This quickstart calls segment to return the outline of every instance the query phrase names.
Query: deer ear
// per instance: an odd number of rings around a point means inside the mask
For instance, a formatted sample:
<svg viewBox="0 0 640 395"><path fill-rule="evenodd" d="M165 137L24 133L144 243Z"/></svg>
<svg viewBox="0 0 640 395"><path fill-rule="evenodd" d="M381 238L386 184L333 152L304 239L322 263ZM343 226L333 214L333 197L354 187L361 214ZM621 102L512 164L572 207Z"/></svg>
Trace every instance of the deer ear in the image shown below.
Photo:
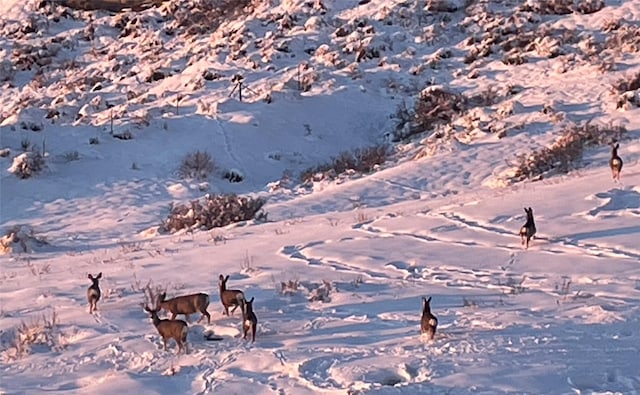
<svg viewBox="0 0 640 395"><path fill-rule="evenodd" d="M89 272L88 277L89 279L93 280L93 277Z"/></svg>
<svg viewBox="0 0 640 395"><path fill-rule="evenodd" d="M225 283L226 282L228 281L230 276L228 274L224 279Z"/></svg>
<svg viewBox="0 0 640 395"><path fill-rule="evenodd" d="M221 273L219 276L219 279L220 281L224 281L224 277Z"/></svg>
<svg viewBox="0 0 640 395"><path fill-rule="evenodd" d="M427 300L428 303L430 303L432 299L431 295Z"/></svg>
<svg viewBox="0 0 640 395"><path fill-rule="evenodd" d="M101 272L97 275L96 279L101 279L102 277L102 272Z"/></svg>
<svg viewBox="0 0 640 395"><path fill-rule="evenodd" d="M253 303L254 299L254 297L252 297L250 301L249 302L249 303Z"/></svg>

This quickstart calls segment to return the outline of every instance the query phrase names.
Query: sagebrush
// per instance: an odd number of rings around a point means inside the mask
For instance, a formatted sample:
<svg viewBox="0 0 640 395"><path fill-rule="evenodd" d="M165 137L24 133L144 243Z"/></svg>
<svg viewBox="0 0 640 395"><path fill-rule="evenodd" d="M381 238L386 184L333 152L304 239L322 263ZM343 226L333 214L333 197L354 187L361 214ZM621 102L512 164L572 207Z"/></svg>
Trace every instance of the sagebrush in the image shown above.
<svg viewBox="0 0 640 395"><path fill-rule="evenodd" d="M208 195L199 200L194 200L188 203L172 205L168 218L161 223L161 230L172 233L184 229L203 229L208 230L219 227L246 220L266 218L266 213L260 211L266 202L264 198L256 198L245 196L240 196L233 194L222 194L218 195Z"/></svg>
<svg viewBox="0 0 640 395"><path fill-rule="evenodd" d="M519 181L529 178L539 177L548 172L554 171L567 173L582 159L585 148L610 144L623 138L627 131L623 126L603 126L587 123L582 125L573 125L563 130L561 136L551 146L540 149L528 154L520 155L516 167L512 180Z"/></svg>
<svg viewBox="0 0 640 395"><path fill-rule="evenodd" d="M350 151L344 151L334 157L328 162L303 170L300 176L301 180L306 183L328 179L334 179L343 174L349 171L354 171L358 173L369 173L373 171L379 166L385 163L390 153L390 149L387 145L383 144L364 148L360 148Z"/></svg>

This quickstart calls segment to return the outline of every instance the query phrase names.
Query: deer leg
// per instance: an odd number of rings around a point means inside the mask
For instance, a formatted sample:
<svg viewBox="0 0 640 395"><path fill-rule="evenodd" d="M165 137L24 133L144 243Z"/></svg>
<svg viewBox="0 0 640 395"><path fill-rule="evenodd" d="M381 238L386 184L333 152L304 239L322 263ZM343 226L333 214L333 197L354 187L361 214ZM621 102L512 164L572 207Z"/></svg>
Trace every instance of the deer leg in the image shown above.
<svg viewBox="0 0 640 395"><path fill-rule="evenodd" d="M174 320L176 318L177 314L177 313L172 312L171 319L172 320Z"/></svg>
<svg viewBox="0 0 640 395"><path fill-rule="evenodd" d="M231 311L231 314L233 314L238 307L240 305L235 305Z"/></svg>
<svg viewBox="0 0 640 395"><path fill-rule="evenodd" d="M167 339L165 338L163 338L164 349L166 352L167 348Z"/></svg>

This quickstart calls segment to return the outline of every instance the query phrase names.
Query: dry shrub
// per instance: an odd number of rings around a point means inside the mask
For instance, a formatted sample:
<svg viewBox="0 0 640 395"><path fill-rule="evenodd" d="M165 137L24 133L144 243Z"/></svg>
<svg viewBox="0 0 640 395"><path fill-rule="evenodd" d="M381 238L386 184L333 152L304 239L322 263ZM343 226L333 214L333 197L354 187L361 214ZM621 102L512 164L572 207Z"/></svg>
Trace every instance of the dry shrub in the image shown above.
<svg viewBox="0 0 640 395"><path fill-rule="evenodd" d="M45 238L35 233L34 229L27 225L14 225L7 230L4 236L0 237L0 255L10 253L32 253L38 248L49 244Z"/></svg>
<svg viewBox="0 0 640 395"><path fill-rule="evenodd" d="M550 171L567 172L582 159L584 149L592 146L605 145L611 142L620 140L627 131L623 126L600 126L587 123L583 125L573 125L563 131L561 137L550 146L535 151L527 155L521 155L513 179L515 181L538 177Z"/></svg>
<svg viewBox="0 0 640 395"><path fill-rule="evenodd" d="M449 91L442 87L438 86L433 86L425 89L421 92L419 97L412 112L408 111L405 107L399 107L396 116L398 123L395 131L393 135L393 141L398 142L425 131L435 128L436 126L449 123L460 115L467 107L467 100L463 95Z"/></svg>
<svg viewBox="0 0 640 395"><path fill-rule="evenodd" d="M626 22L621 25L616 25L614 21L604 27L603 30L608 33L605 38L604 47L607 49L624 53L636 53L640 51L640 27Z"/></svg>
<svg viewBox="0 0 640 395"><path fill-rule="evenodd" d="M244 9L252 4L252 0L192 0L183 2L169 2L161 7L161 12L168 17L175 18L176 27L190 35L203 34L215 31L223 21L231 19L232 16L240 14Z"/></svg>
<svg viewBox="0 0 640 395"><path fill-rule="evenodd" d="M333 290L332 283L326 280L322 280L322 284L313 284L309 294L308 299L310 302L319 301L326 303L331 301L330 293L331 294Z"/></svg>
<svg viewBox="0 0 640 395"><path fill-rule="evenodd" d="M574 13L589 14L594 13L602 9L605 5L603 0L530 0L520 7L522 11L534 12L539 14L558 15L564 15Z"/></svg>
<svg viewBox="0 0 640 395"><path fill-rule="evenodd" d="M279 293L284 296L290 296L295 294L299 292L300 284L300 282L296 279L291 279L287 281L281 281L280 284L279 289Z"/></svg>
<svg viewBox="0 0 640 395"><path fill-rule="evenodd" d="M8 348L4 350L3 356L5 360L11 361L26 357L37 347L44 347L47 351L56 350L60 350L64 348L64 337L59 328L58 318L54 309L50 316L44 314L40 317L34 318L28 321L22 321L20 325L14 330L14 335Z"/></svg>
<svg viewBox="0 0 640 395"><path fill-rule="evenodd" d="M639 72L626 78L624 78L619 80L613 85L613 89L618 93L622 93L630 91L634 91L640 89L640 72Z"/></svg>
<svg viewBox="0 0 640 395"><path fill-rule="evenodd" d="M461 95L457 93L449 91L441 87L431 87L422 91L415 107L414 120L415 125L423 130L429 129L438 124L451 122L455 118L466 108L466 99Z"/></svg>
<svg viewBox="0 0 640 395"><path fill-rule="evenodd" d="M25 152L15 157L11 166L8 171L15 174L18 178L23 179L29 178L43 170L45 166L45 160L43 155L37 150Z"/></svg>
<svg viewBox="0 0 640 395"><path fill-rule="evenodd" d="M255 198L243 196L238 196L234 194L223 194L221 195L206 195L202 200L194 200L186 204L182 204L172 205L167 219L163 221L160 228L164 231L172 233L184 229L210 229L223 226L242 221L266 218L266 213L260 211L266 202L264 198Z"/></svg>
<svg viewBox="0 0 640 395"><path fill-rule="evenodd" d="M208 152L196 150L187 154L183 159L178 170L178 175L183 179L191 179L206 180L211 174L216 169L211 156Z"/></svg>
<svg viewBox="0 0 640 395"><path fill-rule="evenodd" d="M327 163L312 167L303 171L300 176L301 180L306 183L328 179L333 179L350 171L365 174L374 171L376 167L386 162L390 152L389 147L384 144L374 146L361 149L356 149L352 151L343 151Z"/></svg>
<svg viewBox="0 0 640 395"><path fill-rule="evenodd" d="M616 108L620 108L627 109L630 104L637 106L640 106L640 98L638 94L640 89L640 72L619 80L613 84L613 90L619 94L616 105Z"/></svg>

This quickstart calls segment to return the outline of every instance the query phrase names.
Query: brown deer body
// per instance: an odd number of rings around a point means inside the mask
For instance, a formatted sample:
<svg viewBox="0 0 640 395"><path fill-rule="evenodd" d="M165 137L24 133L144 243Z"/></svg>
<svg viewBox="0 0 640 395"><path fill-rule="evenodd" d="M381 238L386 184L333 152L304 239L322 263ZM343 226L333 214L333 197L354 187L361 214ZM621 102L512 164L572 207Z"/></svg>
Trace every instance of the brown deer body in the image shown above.
<svg viewBox="0 0 640 395"><path fill-rule="evenodd" d="M89 305L89 313L91 314L97 310L97 303L100 299L101 295L101 291L99 285L99 281L102 277L101 271L96 277L92 276L92 274L88 274L88 278L92 281L92 285L89 286L87 290L87 298Z"/></svg>
<svg viewBox="0 0 640 395"><path fill-rule="evenodd" d="M423 306L423 310L421 320L421 334L426 334L430 340L434 338L436 332L438 321L436 317L431 312L430 306L431 296L427 299L422 296Z"/></svg>
<svg viewBox="0 0 640 395"><path fill-rule="evenodd" d="M527 215L527 219L525 224L520 229L521 243L527 250L531 239L537 232L534 219L533 212L531 207L524 209Z"/></svg>
<svg viewBox="0 0 640 395"><path fill-rule="evenodd" d="M620 181L620 175L622 168L623 164L622 160L618 154L617 150L619 149L619 144L614 144L616 145L612 146L611 158L609 163L614 181Z"/></svg>
<svg viewBox="0 0 640 395"><path fill-rule="evenodd" d="M229 316L229 307L233 307L231 313L233 314L236 309L240 306L243 312L246 299L244 293L240 290L229 290L226 288L226 284L229 278L229 274L226 277L221 274L219 276L219 287L220 299L222 304L224 308L224 314Z"/></svg>
<svg viewBox="0 0 640 395"><path fill-rule="evenodd" d="M255 342L255 338L257 329L257 318L253 310L253 304L254 298L252 297L250 301L246 301L243 311L243 339L246 339L248 333L251 331L252 337L252 342Z"/></svg>
<svg viewBox="0 0 640 395"><path fill-rule="evenodd" d="M206 323L210 324L210 315L207 311L207 308L210 302L208 294L201 293L179 296L165 301L166 293L162 292L158 297L158 303L159 308L169 311L171 314L171 320L174 320L178 314L184 314L187 322L189 321L189 315L198 312L202 314L198 322L201 322L204 317L208 318Z"/></svg>
<svg viewBox="0 0 640 395"><path fill-rule="evenodd" d="M174 339L178 346L178 352L179 354L184 347L186 355L189 353L187 341L188 327L186 322L182 320L176 320L160 319L157 314L160 309L159 307L155 309L150 309L147 305L143 308L152 315L151 316L153 323L163 340L164 348L165 352L167 349L167 339Z"/></svg>

